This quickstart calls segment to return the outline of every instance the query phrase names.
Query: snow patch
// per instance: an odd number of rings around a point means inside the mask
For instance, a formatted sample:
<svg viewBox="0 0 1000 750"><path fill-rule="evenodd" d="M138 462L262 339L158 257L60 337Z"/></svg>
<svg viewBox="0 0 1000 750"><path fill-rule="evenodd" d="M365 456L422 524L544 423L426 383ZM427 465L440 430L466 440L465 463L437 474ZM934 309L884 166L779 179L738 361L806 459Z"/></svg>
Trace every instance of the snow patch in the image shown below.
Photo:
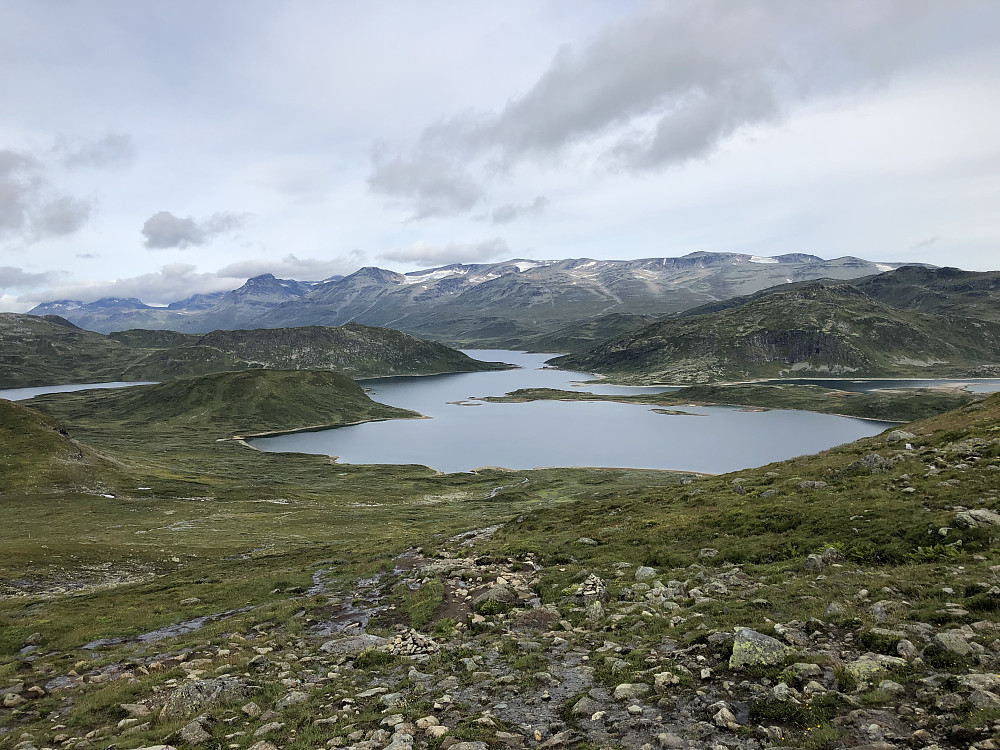
<svg viewBox="0 0 1000 750"><path fill-rule="evenodd" d="M766 257L753 255L750 259L750 262L754 263L763 264L776 264L780 262L776 259L771 257Z"/></svg>
<svg viewBox="0 0 1000 750"><path fill-rule="evenodd" d="M889 265L885 264L880 264L876 263L876 268L881 272L885 272L889 271L894 270L894 266Z"/></svg>

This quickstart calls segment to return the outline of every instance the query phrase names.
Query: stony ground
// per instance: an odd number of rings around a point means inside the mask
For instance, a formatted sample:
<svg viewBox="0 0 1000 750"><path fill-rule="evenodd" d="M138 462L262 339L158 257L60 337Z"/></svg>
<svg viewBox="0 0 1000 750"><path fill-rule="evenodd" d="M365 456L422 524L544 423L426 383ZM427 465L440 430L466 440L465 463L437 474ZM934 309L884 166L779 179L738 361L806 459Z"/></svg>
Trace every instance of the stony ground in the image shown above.
<svg viewBox="0 0 1000 750"><path fill-rule="evenodd" d="M5 720L0 745L15 750L118 748L159 745L261 750L295 746L374 750L597 747L653 748L894 747L997 749L1000 730L1000 642L993 619L947 629L911 618L912 608L890 579L878 591L861 588L872 572L855 568L834 549L802 560L801 571L778 580L750 575L706 548L689 567L668 572L622 563L600 572L565 565L549 571L530 554L521 559L484 557L479 550L491 529L427 550L412 550L399 558L395 569L335 591L320 572L312 589L287 592L302 607L295 613L296 627L268 622L207 638L199 645L174 649L170 639L103 645L73 653L73 668L60 673L53 665L70 662L44 650L43 632L27 639L17 681L0 689ZM825 618L780 622L769 619L769 598L798 585L852 593L827 605ZM760 610L753 627L720 626L707 612L738 602ZM981 558L985 578L975 596L1000 597L1000 568ZM949 619L964 613L964 591L952 591L942 579ZM422 589L434 609L419 631L410 627Z"/></svg>

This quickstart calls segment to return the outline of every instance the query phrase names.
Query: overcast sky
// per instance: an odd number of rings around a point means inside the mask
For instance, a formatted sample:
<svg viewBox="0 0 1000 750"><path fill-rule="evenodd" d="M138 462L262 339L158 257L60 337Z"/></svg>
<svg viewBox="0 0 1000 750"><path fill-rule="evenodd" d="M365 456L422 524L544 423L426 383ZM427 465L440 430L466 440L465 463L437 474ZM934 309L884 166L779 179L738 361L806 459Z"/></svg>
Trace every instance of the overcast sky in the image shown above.
<svg viewBox="0 0 1000 750"><path fill-rule="evenodd" d="M440 1L234 0L3 0L0 11L0 309L23 311L46 299L132 296L160 304L200 292L234 288L260 272L311 281L373 265L404 271L459 261L583 257L617 259L682 255L697 250L775 254L798 252L896 262L918 261L977 270L1000 269L1000 3L992 0L680 0Z"/></svg>

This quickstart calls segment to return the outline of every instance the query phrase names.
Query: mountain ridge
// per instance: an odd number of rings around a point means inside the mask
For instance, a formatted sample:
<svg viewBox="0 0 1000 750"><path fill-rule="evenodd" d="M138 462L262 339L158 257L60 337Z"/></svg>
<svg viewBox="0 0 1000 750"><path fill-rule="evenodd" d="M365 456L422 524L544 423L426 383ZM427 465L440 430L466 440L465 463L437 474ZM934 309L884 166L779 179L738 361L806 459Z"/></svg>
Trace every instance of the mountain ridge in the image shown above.
<svg viewBox="0 0 1000 750"><path fill-rule="evenodd" d="M556 328L609 313L669 315L694 306L761 290L778 284L827 277L837 279L857 278L896 268L898 264L877 263L850 256L826 260L802 252L769 257L736 253L695 252L676 258L645 258L633 260L597 260L586 258L541 261L521 259L493 263L453 264L404 273L368 266L346 276L313 283L278 279L269 274L251 278L235 291L195 296L161 307L152 307L138 300L105 299L90 303L66 300L37 305L29 315L59 314L82 328L104 333L133 328L167 329L199 334L222 328L275 328L314 325L340 325L350 322L391 327L425 338L432 338L454 345L516 345L532 336L545 334Z"/></svg>

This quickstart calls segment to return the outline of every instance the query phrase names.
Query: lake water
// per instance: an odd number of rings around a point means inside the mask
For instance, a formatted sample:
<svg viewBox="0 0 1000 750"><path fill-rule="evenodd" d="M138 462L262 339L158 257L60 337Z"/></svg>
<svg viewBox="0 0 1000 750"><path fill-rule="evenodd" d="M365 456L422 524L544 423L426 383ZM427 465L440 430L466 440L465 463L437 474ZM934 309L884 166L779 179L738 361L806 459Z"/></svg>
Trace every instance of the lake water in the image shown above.
<svg viewBox="0 0 1000 750"><path fill-rule="evenodd" d="M252 440L253 447L270 452L301 452L337 456L341 462L359 464L421 464L446 472L462 472L485 466L524 469L557 466L622 467L724 473L815 452L885 430L889 424L806 412L779 410L752 412L733 407L682 407L691 415L667 415L654 412L650 406L607 402L535 402L515 404L496 404L470 400L528 387L579 389L573 382L593 379L593 375L546 368L542 364L554 355L474 349L466 353L481 360L512 362L524 369L495 372L390 378L362 381L376 401L416 411L432 419L396 420ZM660 392L668 388L588 385L582 389L601 394Z"/></svg>

